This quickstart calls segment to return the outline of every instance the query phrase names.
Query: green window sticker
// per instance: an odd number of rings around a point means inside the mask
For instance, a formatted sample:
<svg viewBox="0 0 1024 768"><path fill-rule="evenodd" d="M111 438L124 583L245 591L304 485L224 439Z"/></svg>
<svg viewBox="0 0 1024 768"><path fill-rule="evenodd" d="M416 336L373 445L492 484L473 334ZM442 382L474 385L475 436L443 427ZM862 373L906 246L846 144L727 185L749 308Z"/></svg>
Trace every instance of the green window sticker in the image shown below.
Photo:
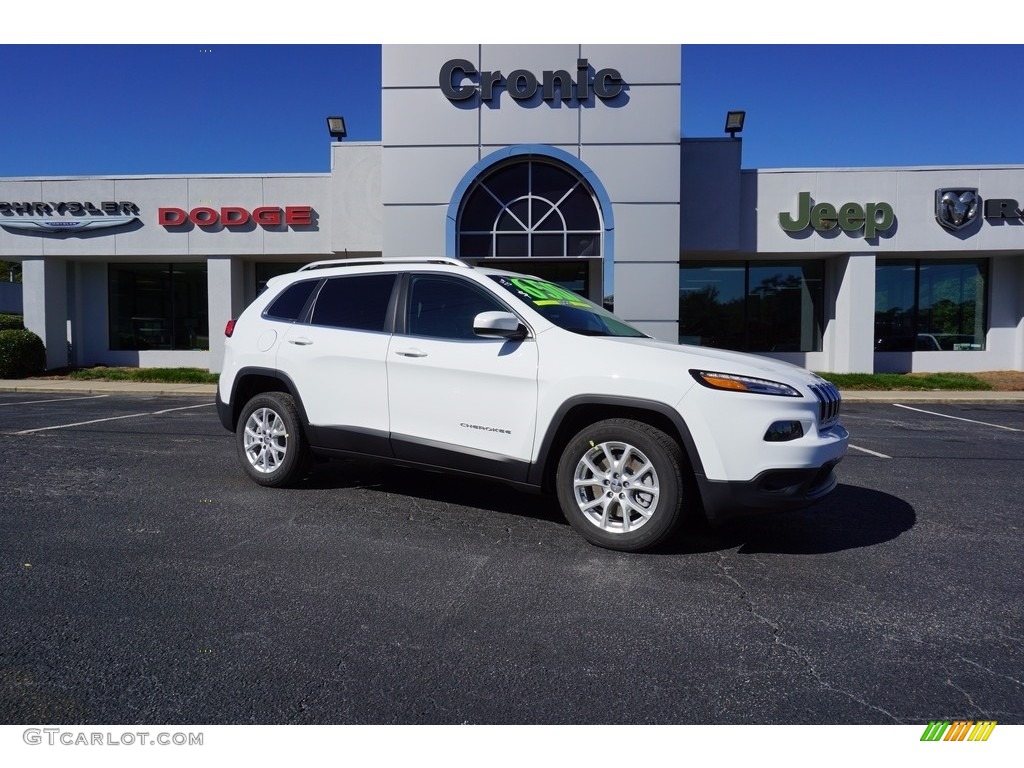
<svg viewBox="0 0 1024 768"><path fill-rule="evenodd" d="M589 305L578 295L558 285L538 280L525 278L513 278L511 282L530 297L536 306L567 305L586 309Z"/></svg>

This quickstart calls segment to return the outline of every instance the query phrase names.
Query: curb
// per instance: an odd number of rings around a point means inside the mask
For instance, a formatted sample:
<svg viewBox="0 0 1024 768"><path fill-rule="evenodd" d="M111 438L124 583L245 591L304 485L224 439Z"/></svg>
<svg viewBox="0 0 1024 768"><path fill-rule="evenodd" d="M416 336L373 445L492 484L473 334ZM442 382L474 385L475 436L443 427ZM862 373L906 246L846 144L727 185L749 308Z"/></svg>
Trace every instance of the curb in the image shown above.
<svg viewBox="0 0 1024 768"><path fill-rule="evenodd" d="M967 404L1024 403L1024 392L1011 391L846 391L841 391L844 404L871 403L938 403Z"/></svg>
<svg viewBox="0 0 1024 768"><path fill-rule="evenodd" d="M37 380L0 380L0 392L31 393L111 394L189 395L214 397L217 387L213 384L181 384L130 382L50 380L41 379Z"/></svg>

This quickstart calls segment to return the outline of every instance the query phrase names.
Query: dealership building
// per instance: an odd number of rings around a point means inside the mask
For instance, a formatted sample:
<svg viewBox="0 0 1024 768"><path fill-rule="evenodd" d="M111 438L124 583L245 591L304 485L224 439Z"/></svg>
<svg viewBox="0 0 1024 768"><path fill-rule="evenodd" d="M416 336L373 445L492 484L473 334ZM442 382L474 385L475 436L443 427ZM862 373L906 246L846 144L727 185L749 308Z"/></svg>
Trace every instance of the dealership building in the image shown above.
<svg viewBox="0 0 1024 768"><path fill-rule="evenodd" d="M329 173L0 179L0 259L22 262L24 323L45 340L49 368L76 365L194 366L220 370L225 322L239 314L272 276L316 260L372 257L447 256L538 275L583 293L657 339L763 353L824 372L1024 370L1024 166L840 169L742 169L740 137L681 138L681 50L677 45L383 45L380 142L332 142Z"/></svg>

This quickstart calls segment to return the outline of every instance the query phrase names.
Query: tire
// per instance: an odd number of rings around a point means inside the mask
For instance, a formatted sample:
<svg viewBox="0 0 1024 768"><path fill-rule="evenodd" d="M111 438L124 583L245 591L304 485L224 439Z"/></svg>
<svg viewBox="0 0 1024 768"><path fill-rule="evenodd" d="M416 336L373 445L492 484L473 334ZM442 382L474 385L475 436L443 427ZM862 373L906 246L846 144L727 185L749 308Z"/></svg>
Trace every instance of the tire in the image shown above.
<svg viewBox="0 0 1024 768"><path fill-rule="evenodd" d="M244 406L236 427L236 445L240 461L247 474L258 484L269 487L281 487L292 483L301 477L308 465L309 450L293 398L289 394L278 392L267 392L255 396Z"/></svg>
<svg viewBox="0 0 1024 768"><path fill-rule="evenodd" d="M684 459L679 445L665 433L645 423L629 419L616 418L598 422L581 430L567 444L560 458L556 478L558 499L564 515L573 528L594 545L619 551L636 552L653 548L671 534L678 522L686 493L684 479Z"/></svg>

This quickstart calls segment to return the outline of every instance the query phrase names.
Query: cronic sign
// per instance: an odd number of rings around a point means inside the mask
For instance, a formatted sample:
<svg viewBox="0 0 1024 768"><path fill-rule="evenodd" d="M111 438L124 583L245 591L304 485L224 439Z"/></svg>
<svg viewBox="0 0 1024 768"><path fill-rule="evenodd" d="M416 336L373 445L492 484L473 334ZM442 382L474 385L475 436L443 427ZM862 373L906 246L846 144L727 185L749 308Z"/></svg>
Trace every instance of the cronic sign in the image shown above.
<svg viewBox="0 0 1024 768"><path fill-rule="evenodd" d="M498 100L503 89L515 101L528 101L540 93L542 101L587 102L592 96L603 101L614 99L622 93L626 84L618 70L611 68L598 69L591 78L589 59L577 59L575 78L568 70L544 70L539 77L528 69L515 69L505 75L499 70L479 72L473 63L464 59L452 59L443 64L439 73L439 86L445 97L452 102L464 102L478 95L481 102L488 103Z"/></svg>

